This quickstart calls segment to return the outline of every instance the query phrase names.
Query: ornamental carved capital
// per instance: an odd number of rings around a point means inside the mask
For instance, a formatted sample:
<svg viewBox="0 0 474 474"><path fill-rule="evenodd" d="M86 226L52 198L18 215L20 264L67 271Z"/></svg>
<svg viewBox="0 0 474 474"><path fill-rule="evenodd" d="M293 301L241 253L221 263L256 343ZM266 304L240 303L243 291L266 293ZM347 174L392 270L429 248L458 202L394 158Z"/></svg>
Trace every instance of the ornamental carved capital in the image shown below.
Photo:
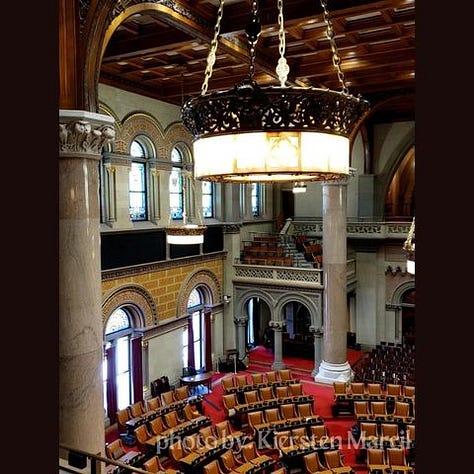
<svg viewBox="0 0 474 474"><path fill-rule="evenodd" d="M248 318L244 316L240 316L242 317L234 317L234 319L233 320L235 325L240 326L245 326L248 320Z"/></svg>
<svg viewBox="0 0 474 474"><path fill-rule="evenodd" d="M276 331L282 331L285 327L287 322L283 321L270 320L268 324L270 325L268 326Z"/></svg>
<svg viewBox="0 0 474 474"><path fill-rule="evenodd" d="M323 328L318 326L310 325L308 329L310 330L308 331L316 337L322 337L324 333Z"/></svg>
<svg viewBox="0 0 474 474"><path fill-rule="evenodd" d="M60 111L59 130L59 152L98 154L102 153L102 148L112 142L115 137L115 130L112 117L80 111Z"/></svg>

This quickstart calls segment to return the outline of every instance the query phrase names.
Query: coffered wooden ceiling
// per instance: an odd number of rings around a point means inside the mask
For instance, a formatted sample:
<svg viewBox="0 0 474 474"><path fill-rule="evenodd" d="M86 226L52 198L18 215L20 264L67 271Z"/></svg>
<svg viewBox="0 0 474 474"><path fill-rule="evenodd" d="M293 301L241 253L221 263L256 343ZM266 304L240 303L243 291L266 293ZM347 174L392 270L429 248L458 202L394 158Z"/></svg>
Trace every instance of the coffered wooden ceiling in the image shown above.
<svg viewBox="0 0 474 474"><path fill-rule="evenodd" d="M100 82L126 90L178 105L187 97L200 94L209 47L216 20L218 0L168 0L160 3L168 6L173 5L173 15L166 15L158 11L146 11L129 17L116 29L106 48L102 62ZM414 119L415 67L415 0L358 1L354 0L327 0L344 75L349 91L355 95L360 94L379 110L379 117L389 120ZM332 55L319 0L283 0L286 37L286 57L291 68L287 85L307 85L342 90L332 62ZM246 78L249 72L248 49L245 31L250 15L252 0L225 0L217 57L208 91L227 89ZM257 44L254 80L261 85L277 85L275 69L279 56L277 0L259 0L258 5L262 31ZM132 0L124 3L130 4L142 2Z"/></svg>

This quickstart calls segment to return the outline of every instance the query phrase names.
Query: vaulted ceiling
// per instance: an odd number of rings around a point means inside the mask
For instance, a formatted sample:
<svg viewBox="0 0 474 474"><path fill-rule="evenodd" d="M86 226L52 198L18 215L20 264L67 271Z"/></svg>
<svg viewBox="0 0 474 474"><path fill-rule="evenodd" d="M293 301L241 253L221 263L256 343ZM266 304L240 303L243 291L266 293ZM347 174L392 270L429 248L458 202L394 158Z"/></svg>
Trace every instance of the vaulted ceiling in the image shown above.
<svg viewBox="0 0 474 474"><path fill-rule="evenodd" d="M99 82L180 106L186 97L200 95L206 64L206 60L216 22L219 0L169 0L161 3L173 6L173 16L156 10L145 10L127 17L113 33L104 53ZM415 99L415 0L358 1L354 0L328 0L327 3L345 81L350 93L366 98L377 111L379 120L413 120ZM287 85L311 86L342 90L335 67L319 0L283 0L286 49L285 53L290 69ZM248 45L245 29L249 21L252 4L251 0L225 0L216 60L209 83L209 91L229 89L249 75ZM275 69L279 56L278 13L277 0L262 0L255 2L262 27L256 50L254 79L261 85L278 85ZM193 24L201 25L198 32Z"/></svg>

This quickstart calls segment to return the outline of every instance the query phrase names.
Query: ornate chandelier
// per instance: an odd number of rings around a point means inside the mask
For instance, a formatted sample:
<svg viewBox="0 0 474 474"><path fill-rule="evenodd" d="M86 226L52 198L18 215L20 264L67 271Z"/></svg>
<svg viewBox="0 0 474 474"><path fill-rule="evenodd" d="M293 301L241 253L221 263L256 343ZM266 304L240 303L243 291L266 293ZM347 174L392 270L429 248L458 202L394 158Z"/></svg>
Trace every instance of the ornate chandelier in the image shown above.
<svg viewBox="0 0 474 474"><path fill-rule="evenodd" d="M193 199L195 195L194 190L194 180L190 171L184 169L181 171L183 182L183 213L182 211L183 221L182 225L170 225L165 228L167 244L185 245L200 244L204 242L204 233L207 228L205 225L199 224L188 223L187 218L186 206L187 198L186 192L188 187L187 185L188 181L193 189L192 195ZM201 222L201 212L198 208L199 221Z"/></svg>
<svg viewBox="0 0 474 474"><path fill-rule="evenodd" d="M261 87L253 80L256 44L261 31L257 0L252 2L251 18L246 30L249 47L249 77L229 90L207 93L208 84L216 57L217 44L223 10L224 0L220 0L214 36L212 40L200 96L189 99L182 105L182 121L193 136L194 172L197 179L219 182L274 182L330 180L349 174L350 141L353 133L369 109L369 104L366 100L349 94L344 78L334 38L334 33L325 0L320 0L332 53L332 61L342 88L341 92L323 88L286 86L289 69L285 56L285 36L283 16L283 0L278 0L279 48L280 56L276 70L280 86Z"/></svg>

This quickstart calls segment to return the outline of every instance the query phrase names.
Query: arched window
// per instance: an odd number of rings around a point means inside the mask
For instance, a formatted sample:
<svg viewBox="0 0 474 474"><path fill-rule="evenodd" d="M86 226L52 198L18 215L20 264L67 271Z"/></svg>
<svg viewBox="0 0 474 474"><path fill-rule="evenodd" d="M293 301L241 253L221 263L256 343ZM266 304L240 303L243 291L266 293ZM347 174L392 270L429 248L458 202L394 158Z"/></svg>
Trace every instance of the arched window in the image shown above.
<svg viewBox="0 0 474 474"><path fill-rule="evenodd" d="M105 414L114 422L116 412L143 398L141 389L142 385L141 354L141 337L134 337L133 312L124 306L115 310L108 319L105 329L105 348L102 367L103 381L104 404Z"/></svg>
<svg viewBox="0 0 474 474"><path fill-rule="evenodd" d="M202 210L204 218L210 218L214 217L214 183L207 181L202 181Z"/></svg>
<svg viewBox="0 0 474 474"><path fill-rule="evenodd" d="M190 317L188 326L188 330L183 332L182 341L182 358L184 367L192 365L198 370L205 368L205 335L204 312L204 298L202 292L195 287L190 294L187 305L188 313ZM190 360L194 359L191 365ZM188 347L192 343L192 348Z"/></svg>
<svg viewBox="0 0 474 474"><path fill-rule="evenodd" d="M183 219L183 182L182 169L184 164L183 155L181 151L178 147L174 147L171 152L171 160L173 165L170 177L169 189L170 197L170 214L172 219Z"/></svg>
<svg viewBox="0 0 474 474"><path fill-rule="evenodd" d="M132 158L131 164L131 168L129 176L129 205L130 219L133 221L143 221L148 219L147 176L147 160L154 156L153 147L151 141L143 135L138 135L132 142L130 148L130 154Z"/></svg>

